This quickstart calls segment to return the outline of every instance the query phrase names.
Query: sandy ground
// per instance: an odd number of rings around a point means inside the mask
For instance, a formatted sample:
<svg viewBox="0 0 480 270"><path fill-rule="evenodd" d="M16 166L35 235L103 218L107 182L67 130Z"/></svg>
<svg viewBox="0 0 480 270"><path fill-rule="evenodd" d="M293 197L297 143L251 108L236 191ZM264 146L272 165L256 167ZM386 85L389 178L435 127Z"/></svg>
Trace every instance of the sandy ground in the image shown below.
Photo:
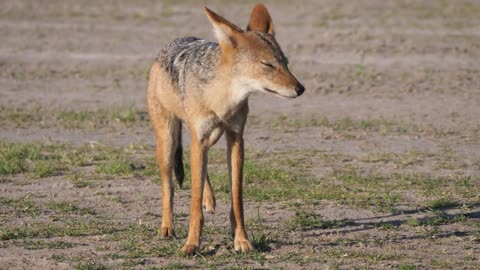
<svg viewBox="0 0 480 270"><path fill-rule="evenodd" d="M309 155L306 173L322 182L341 167L355 166L361 174L390 176L400 174L434 177L471 177L474 198L458 198L459 206L444 210L448 214L464 213L466 220L431 227L427 226L414 227L406 225L407 218L427 216L431 212L418 210L388 213L375 209L346 205L327 199L296 203L247 201L247 217L267 226L263 230L274 238L256 257L230 255L228 232L221 236L214 233L204 244L203 254L193 258L182 258L177 255L156 253L130 264L128 259L105 257L108 242L98 235L56 237L76 245L61 250L29 249L13 240L0 240L0 268L5 269L92 269L100 265L109 268L183 267L220 268L236 267L302 269L324 268L479 269L480 169L480 63L480 2L474 1L373 1L266 1L274 20L278 40L291 63L292 71L308 89L301 98L290 100L255 94L250 99L251 112L246 135L246 148L268 153L284 152L285 159L313 150L325 154L322 158ZM201 8L206 5L242 27L246 25L253 2L213 1L203 3L192 1L3 1L0 5L0 104L3 113L13 108L44 113L64 110L85 111L126 107L145 112L146 74L158 50L176 37L195 35L212 40L211 27ZM0 183L1 198L17 198L29 196L41 206L51 197L74 202L120 224L139 223L159 227L161 203L158 185L149 177L105 180L89 189L75 187L67 174L34 180L27 174L17 174ZM153 156L154 137L148 123L81 129L31 123L23 125L7 120L2 121L0 137L3 142L15 143L34 142L80 146L93 142L114 147L132 144L148 146L142 154ZM326 220L351 220L348 224L339 228L285 231L284 224L300 210L307 210ZM32 223L52 223L49 212L34 217L12 212L3 204L0 208L0 230ZM228 200L220 199L216 214L207 216L206 226L228 229ZM187 226L189 190L180 190L176 199L179 226ZM411 195L411 201L420 204L427 199ZM405 165L402 158L416 152L414 158ZM390 157L373 162L369 157L380 155ZM82 260L92 260L99 264L81 265ZM67 259L61 260L51 257L60 253ZM346 124L336 127L323 121ZM390 224L396 228L383 228L380 224ZM224 142L220 140L218 149L224 148Z"/></svg>

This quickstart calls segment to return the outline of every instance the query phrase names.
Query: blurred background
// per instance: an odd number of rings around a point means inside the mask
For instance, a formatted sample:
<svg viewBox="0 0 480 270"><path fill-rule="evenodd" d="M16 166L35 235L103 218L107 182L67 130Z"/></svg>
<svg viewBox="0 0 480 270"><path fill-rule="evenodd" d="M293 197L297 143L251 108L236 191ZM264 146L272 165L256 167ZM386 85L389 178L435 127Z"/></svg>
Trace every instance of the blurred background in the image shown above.
<svg viewBox="0 0 480 270"><path fill-rule="evenodd" d="M277 40L290 61L292 73L306 86L305 95L292 101L260 94L250 97L250 115L245 136L250 161L246 165L248 216L258 252L251 256L235 257L227 245L228 190L223 157L224 142L220 142L212 154L211 174L220 199L216 217L208 216L207 226L223 232L207 231L205 250L212 259L197 260L179 259L178 266L227 267L235 265L235 258L250 267L316 268L321 266L413 269L419 268L478 268L480 156L480 1L445 1L381 0L347 1L265 1L274 22ZM154 137L146 112L145 99L148 70L160 49L177 37L192 36L214 40L210 24L203 11L205 5L244 29L255 1L17 1L0 1L0 152L1 224L0 261L11 269L32 266L42 257L41 267L129 267L164 266L178 262L170 260L184 235L188 210L188 189L179 190L179 242L158 242L154 232L160 221L160 196L154 154ZM86 222L83 240L62 227ZM19 231L18 226L33 226L35 233ZM45 230L46 223L58 226L58 231ZM136 223L130 239L124 235ZM52 242L65 248L52 251ZM97 235L107 236L107 242L98 241ZM152 249L159 243L164 250Z"/></svg>

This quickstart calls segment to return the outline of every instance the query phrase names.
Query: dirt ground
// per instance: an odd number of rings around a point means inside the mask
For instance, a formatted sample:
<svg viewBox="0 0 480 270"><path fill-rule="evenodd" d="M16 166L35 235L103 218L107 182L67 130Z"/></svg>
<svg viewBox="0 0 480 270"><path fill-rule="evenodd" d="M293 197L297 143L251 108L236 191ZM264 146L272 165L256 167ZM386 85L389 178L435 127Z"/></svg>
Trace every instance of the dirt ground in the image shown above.
<svg viewBox="0 0 480 270"><path fill-rule="evenodd" d="M292 71L306 87L306 93L294 101L255 93L250 99L250 116L245 135L249 161L246 176L246 208L247 230L257 251L249 254L235 254L229 234L229 196L223 155L225 142L221 140L212 152L210 171L213 175L218 204L215 215L207 214L201 252L192 258L183 257L177 252L186 239L189 196L188 184L182 189L177 188L175 202L177 239L161 239L157 234L161 219L160 187L154 161L154 137L145 112L146 77L148 69L160 48L177 37L192 35L213 40L211 27L202 9L205 5L242 27L246 26L253 1L36 1L19 0L0 2L0 269L184 269L188 268L261 269L480 269L480 16L480 1L452 1L265 1L275 22L276 36L291 64ZM188 150L188 134L185 130L184 140Z"/></svg>

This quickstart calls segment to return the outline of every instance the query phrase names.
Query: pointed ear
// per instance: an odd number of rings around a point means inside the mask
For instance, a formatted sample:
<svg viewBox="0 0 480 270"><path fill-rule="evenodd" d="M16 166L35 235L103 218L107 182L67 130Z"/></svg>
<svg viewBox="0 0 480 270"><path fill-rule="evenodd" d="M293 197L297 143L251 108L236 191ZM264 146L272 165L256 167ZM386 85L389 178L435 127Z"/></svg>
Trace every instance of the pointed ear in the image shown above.
<svg viewBox="0 0 480 270"><path fill-rule="evenodd" d="M252 11L249 23L247 27L247 31L257 31L267 33L273 35L274 35L274 29L273 22L269 13L267 9L264 5L260 3L255 6Z"/></svg>
<svg viewBox="0 0 480 270"><path fill-rule="evenodd" d="M214 29L214 33L220 44L229 44L234 47L236 47L238 41L237 40L238 35L244 31L224 18L215 13L206 7L205 6L205 11L209 19L212 24Z"/></svg>

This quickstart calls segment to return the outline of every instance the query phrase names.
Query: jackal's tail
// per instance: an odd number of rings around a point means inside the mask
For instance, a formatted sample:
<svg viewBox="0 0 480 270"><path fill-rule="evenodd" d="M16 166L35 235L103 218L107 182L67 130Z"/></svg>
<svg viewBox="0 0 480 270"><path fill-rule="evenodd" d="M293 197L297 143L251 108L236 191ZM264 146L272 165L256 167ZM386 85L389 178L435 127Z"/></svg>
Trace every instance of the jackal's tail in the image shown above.
<svg viewBox="0 0 480 270"><path fill-rule="evenodd" d="M176 180L181 188L184 180L184 174L183 157L182 136L182 129L180 125L180 129L178 133L177 142L177 147L175 151L175 155L174 160L175 158L174 165L174 169Z"/></svg>

